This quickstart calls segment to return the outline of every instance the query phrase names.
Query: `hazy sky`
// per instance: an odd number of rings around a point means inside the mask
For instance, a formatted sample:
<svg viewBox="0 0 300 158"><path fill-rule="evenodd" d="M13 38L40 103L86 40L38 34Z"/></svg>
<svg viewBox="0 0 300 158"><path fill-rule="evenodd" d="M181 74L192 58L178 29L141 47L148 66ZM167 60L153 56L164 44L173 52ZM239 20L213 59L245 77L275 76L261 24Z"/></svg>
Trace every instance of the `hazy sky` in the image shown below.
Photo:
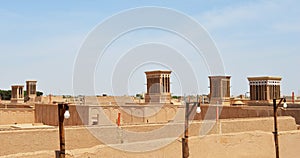
<svg viewBox="0 0 300 158"><path fill-rule="evenodd" d="M282 93L288 95L294 90L296 94L300 93L299 67L300 51L300 2L296 0L279 1L261 1L257 0L249 1L201 1L197 0L189 1L175 0L163 1L153 0L149 1L135 0L111 1L107 2L99 1L29 1L2 1L0 7L0 36L1 70L0 89L10 89L11 84L24 84L27 79L38 79L38 89L47 94L73 94L72 84L74 63L82 43L90 31L106 19L124 10L137 7L150 6L167 7L183 13L193 18L207 30L216 44L224 63L225 73L232 76L231 85L231 91L233 95L245 94L249 90L247 77L264 75L273 76L282 76ZM109 78L102 77L114 71L109 65L110 61L115 61L119 59L121 54L113 52L123 52L122 48L132 48L141 41L149 42L160 42L167 41L173 44L180 41L181 39L161 30L144 29L131 32L125 35L109 47L110 54L106 56L105 62L99 62L95 71L95 90L97 94L105 93L112 94ZM145 91L145 70L164 68L157 65L144 65L131 72L131 78L128 79L129 95ZM199 63L205 67L196 69L200 84L198 93L208 93L208 75L210 75L201 58L193 60L190 56L189 61L194 64ZM174 94L183 94L179 87L179 81L173 74L172 81L172 89ZM181 43L174 45L181 47ZM186 51L190 48L186 46ZM126 19L123 24L126 25Z"/></svg>

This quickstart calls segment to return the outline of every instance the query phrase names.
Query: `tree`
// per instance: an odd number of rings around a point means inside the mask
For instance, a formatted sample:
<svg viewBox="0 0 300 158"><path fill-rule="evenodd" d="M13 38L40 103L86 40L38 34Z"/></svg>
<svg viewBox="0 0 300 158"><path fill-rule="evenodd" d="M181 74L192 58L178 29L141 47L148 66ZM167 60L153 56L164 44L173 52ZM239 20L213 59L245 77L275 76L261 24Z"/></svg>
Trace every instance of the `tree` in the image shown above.
<svg viewBox="0 0 300 158"><path fill-rule="evenodd" d="M172 99L176 99L180 98L180 96L172 96Z"/></svg>
<svg viewBox="0 0 300 158"><path fill-rule="evenodd" d="M0 90L0 95L2 100L10 100L11 98L11 90ZM36 92L37 96L42 96L43 94L43 92L39 91ZM24 91L24 96L28 96L26 95L27 93L27 91ZM25 100L28 99L27 97Z"/></svg>
<svg viewBox="0 0 300 158"><path fill-rule="evenodd" d="M37 91L36 94L38 96L43 96L43 92L39 91Z"/></svg>
<svg viewBox="0 0 300 158"><path fill-rule="evenodd" d="M136 94L136 98L144 99L142 94Z"/></svg>
<svg viewBox="0 0 300 158"><path fill-rule="evenodd" d="M11 90L0 90L0 95L2 100L10 100L11 98Z"/></svg>

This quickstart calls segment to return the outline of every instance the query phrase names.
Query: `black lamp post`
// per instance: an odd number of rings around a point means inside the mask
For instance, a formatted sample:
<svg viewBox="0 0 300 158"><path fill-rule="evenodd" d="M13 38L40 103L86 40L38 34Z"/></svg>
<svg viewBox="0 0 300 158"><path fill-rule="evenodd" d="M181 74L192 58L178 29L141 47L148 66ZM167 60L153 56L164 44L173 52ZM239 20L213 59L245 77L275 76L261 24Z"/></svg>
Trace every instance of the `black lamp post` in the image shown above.
<svg viewBox="0 0 300 158"><path fill-rule="evenodd" d="M279 151L278 136L277 120L277 110L279 106L282 102L282 101L284 102L283 107L283 108L287 108L286 99L284 98L280 98L280 100L278 104L276 104L276 99L273 99L273 103L274 117L274 130L273 135L274 133L275 148L276 154L276 158L279 158Z"/></svg>
<svg viewBox="0 0 300 158"><path fill-rule="evenodd" d="M188 138L189 119L191 113L197 105L196 112L199 113L201 112L200 103L198 101L198 95L197 97L197 102L185 102L186 107L185 108L185 122L184 133L184 137L182 139L182 157L184 158L188 158L189 156ZM190 105L192 105L191 110L190 109Z"/></svg>
<svg viewBox="0 0 300 158"><path fill-rule="evenodd" d="M58 153L58 157L61 158L65 158L65 139L64 128L64 124L63 124L65 117L67 120L70 116L69 110L69 106L68 103L58 103L58 113L59 127L59 131L60 147L60 151Z"/></svg>

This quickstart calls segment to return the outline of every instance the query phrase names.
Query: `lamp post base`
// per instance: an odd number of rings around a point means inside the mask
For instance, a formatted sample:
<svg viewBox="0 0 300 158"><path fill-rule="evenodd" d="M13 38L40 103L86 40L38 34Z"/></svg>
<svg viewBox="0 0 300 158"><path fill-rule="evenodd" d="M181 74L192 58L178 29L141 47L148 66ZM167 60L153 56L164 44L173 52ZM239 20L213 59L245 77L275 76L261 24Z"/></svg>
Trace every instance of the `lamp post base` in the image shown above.
<svg viewBox="0 0 300 158"><path fill-rule="evenodd" d="M189 153L188 140L187 138L182 138L182 158L188 158L189 157Z"/></svg>
<svg viewBox="0 0 300 158"><path fill-rule="evenodd" d="M64 153L59 150L55 150L55 158L65 158L65 153Z"/></svg>

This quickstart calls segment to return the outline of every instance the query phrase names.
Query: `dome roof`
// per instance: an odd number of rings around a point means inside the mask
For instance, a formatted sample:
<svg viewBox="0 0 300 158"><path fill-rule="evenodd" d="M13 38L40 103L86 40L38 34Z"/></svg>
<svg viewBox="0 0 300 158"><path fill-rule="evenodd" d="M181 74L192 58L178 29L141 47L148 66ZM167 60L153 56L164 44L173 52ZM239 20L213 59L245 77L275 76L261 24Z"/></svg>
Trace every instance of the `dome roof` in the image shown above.
<svg viewBox="0 0 300 158"><path fill-rule="evenodd" d="M240 100L235 100L237 101L234 101L233 105L245 105L245 103Z"/></svg>

